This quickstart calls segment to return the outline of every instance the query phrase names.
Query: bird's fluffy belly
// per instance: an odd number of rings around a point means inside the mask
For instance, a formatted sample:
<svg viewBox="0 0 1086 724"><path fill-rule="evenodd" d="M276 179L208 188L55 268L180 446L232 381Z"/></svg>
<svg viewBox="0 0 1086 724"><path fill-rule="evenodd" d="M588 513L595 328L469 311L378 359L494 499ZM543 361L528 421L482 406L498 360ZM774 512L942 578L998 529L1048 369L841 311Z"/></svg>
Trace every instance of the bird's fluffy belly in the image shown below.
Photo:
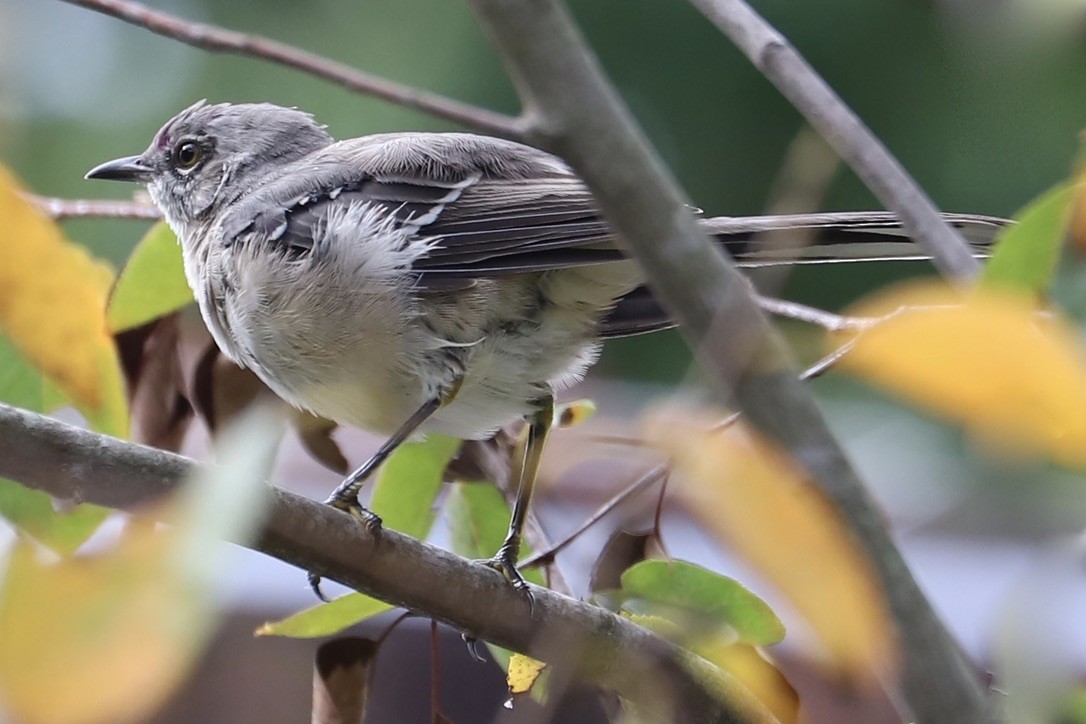
<svg viewBox="0 0 1086 724"><path fill-rule="evenodd" d="M253 369L275 392L292 404L341 423L388 434L398 428L425 400L455 391L455 396L420 429L468 439L482 438L530 411L538 399L579 379L597 355L599 345L592 338L601 308L564 307L540 292L539 277L507 278L496 284L483 280L471 292L413 295L402 281L388 284L337 284L334 274L311 274L297 268L289 272L300 276L257 287L240 278L225 312L236 358ZM266 280L276 271L264 269L257 278ZM336 307L323 302L331 298L340 301ZM545 292L555 280L541 284Z"/></svg>

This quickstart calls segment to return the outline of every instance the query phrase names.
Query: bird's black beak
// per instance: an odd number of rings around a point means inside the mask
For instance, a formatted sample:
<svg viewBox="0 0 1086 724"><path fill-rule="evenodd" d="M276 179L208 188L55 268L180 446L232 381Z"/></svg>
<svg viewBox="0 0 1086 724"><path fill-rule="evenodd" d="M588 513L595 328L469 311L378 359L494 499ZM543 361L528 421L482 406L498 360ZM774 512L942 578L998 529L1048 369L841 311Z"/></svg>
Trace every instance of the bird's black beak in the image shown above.
<svg viewBox="0 0 1086 724"><path fill-rule="evenodd" d="M145 165L138 156L131 156L110 161L102 164L92 169L85 175L86 179L112 180L134 182L143 182L150 181L152 176L152 169Z"/></svg>

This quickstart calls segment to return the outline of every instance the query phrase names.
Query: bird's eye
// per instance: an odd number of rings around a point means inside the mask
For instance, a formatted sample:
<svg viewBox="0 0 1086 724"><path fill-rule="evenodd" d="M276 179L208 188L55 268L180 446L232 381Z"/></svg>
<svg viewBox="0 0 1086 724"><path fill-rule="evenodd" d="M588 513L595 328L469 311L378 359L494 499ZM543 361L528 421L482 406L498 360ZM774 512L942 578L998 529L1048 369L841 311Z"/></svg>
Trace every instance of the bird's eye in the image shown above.
<svg viewBox="0 0 1086 724"><path fill-rule="evenodd" d="M175 148L173 154L173 161L175 166L181 170L189 170L195 167L202 158L203 152L200 146L196 143L192 141L185 141L178 144Z"/></svg>

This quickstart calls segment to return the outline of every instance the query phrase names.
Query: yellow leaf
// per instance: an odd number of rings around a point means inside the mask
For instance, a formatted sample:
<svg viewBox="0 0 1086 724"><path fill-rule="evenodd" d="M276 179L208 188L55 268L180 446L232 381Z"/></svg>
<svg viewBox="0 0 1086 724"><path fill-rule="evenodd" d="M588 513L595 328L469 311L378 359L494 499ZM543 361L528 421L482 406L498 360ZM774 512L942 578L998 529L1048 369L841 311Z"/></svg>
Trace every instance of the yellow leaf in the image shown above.
<svg viewBox="0 0 1086 724"><path fill-rule="evenodd" d="M510 659L507 676L507 683L511 694L520 694L530 691L532 687L545 668L546 664L520 653L514 653Z"/></svg>
<svg viewBox="0 0 1086 724"><path fill-rule="evenodd" d="M882 675L891 675L898 665L892 623L874 571L830 503L807 481L805 473L774 448L737 425L721 432L709 432L718 416L656 414L647 422L646 439L670 452L682 477L675 487L686 506L715 536L728 541L790 599L827 649L839 674L859 683L870 683Z"/></svg>
<svg viewBox="0 0 1086 724"><path fill-rule="evenodd" d="M177 604L195 598L173 568L163 563L173 532L156 533L149 524L133 529L121 547L111 555L95 558L66 558L52 564L41 562L32 543L19 542L11 555L0 604L0 694L16 720L47 724L86 724L143 721L181 681L205 636L198 634L208 617L203 607Z"/></svg>
<svg viewBox="0 0 1086 724"><path fill-rule="evenodd" d="M859 305L852 313L875 317L890 316L859 335L853 349L841 361L839 367L961 425L977 439L992 446L992 450L1046 454L1065 466L1086 468L1086 361L1074 333L1058 318L1040 316L1038 307L1026 297L998 289L980 288L965 294L931 282L898 288Z"/></svg>
<svg viewBox="0 0 1086 724"><path fill-rule="evenodd" d="M11 173L0 165L0 214L4 261L0 266L0 329L31 364L55 382L87 416L96 428L120 436L127 435L127 416L123 377L113 341L106 327L105 308L113 273L106 265L93 259L84 249L67 241L58 226L19 196L17 183Z"/></svg>
<svg viewBox="0 0 1086 724"><path fill-rule="evenodd" d="M799 698L796 691L763 651L754 646L717 641L710 637L706 640L700 641L692 648L695 652L728 672L744 685L757 699L765 705L782 724L793 724L799 720Z"/></svg>

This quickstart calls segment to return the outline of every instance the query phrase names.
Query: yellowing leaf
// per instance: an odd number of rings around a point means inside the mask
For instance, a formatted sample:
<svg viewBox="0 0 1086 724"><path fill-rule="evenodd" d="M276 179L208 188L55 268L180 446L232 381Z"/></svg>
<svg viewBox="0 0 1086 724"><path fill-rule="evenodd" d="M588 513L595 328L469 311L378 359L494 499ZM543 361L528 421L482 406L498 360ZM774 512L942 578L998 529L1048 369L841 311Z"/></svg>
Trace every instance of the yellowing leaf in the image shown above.
<svg viewBox="0 0 1086 724"><path fill-rule="evenodd" d="M693 635L673 620L655 615L631 614L623 612L625 618L687 649L688 654L681 660L687 669L709 690L726 702L740 721L763 724L794 724L799 700L791 686L769 661L761 659L772 672L761 670L755 673L753 664L745 666L739 660L746 658L741 654L728 654L726 659L721 652L734 648L750 650L760 657L756 650L748 646L734 643L734 638L726 635ZM648 721L671 721L672 717L651 716ZM637 717L632 721L643 721L644 717Z"/></svg>
<svg viewBox="0 0 1086 724"><path fill-rule="evenodd" d="M278 621L265 623L255 631L255 636L281 636L297 638L312 638L333 635L365 619L391 609L392 605L360 593L349 593L331 601L308 608Z"/></svg>
<svg viewBox="0 0 1086 724"><path fill-rule="evenodd" d="M839 367L961 425L977 438L999 451L1042 453L1069 467L1086 468L1086 362L1074 333L1057 318L1040 316L1039 310L1020 295L982 288L964 295L937 284L927 283L899 288L862 303L852 312L877 317L901 310L860 334L852 351L841 360Z"/></svg>
<svg viewBox="0 0 1086 724"><path fill-rule="evenodd" d="M112 274L107 266L91 258L86 251L66 240L59 227L18 195L16 180L0 165L0 237L4 250L4 261L0 266L0 329L33 366L53 380L89 418L96 428L119 436L127 435L127 414L123 378L113 341L105 325L105 305Z"/></svg>
<svg viewBox="0 0 1086 724"><path fill-rule="evenodd" d="M161 531L145 520L135 522L115 550L95 557L69 557L53 563L40 561L37 549L24 539L15 544L0 594L0 697L17 720L45 724L104 724L145 721L183 679L215 625L212 591L225 574L222 538L244 541L254 534L270 496L262 481L278 439L268 420L251 415L240 430L223 437L233 443L223 449L225 464L207 468L183 489L174 501L154 512L153 518L171 523Z"/></svg>
<svg viewBox="0 0 1086 724"><path fill-rule="evenodd" d="M510 693L515 695L529 692L546 667L545 663L519 653L513 653L510 659L507 675L507 683Z"/></svg>
<svg viewBox="0 0 1086 724"><path fill-rule="evenodd" d="M556 426L562 428L570 428L580 425L594 415L597 409L594 401L587 399L580 399L561 404L556 408L554 417Z"/></svg>
<svg viewBox="0 0 1086 724"><path fill-rule="evenodd" d="M140 721L177 686L203 637L195 633L203 627L207 612L203 607L177 606L175 602L190 600L191 592L180 579L161 569L171 536L145 528L131 532L123 548L111 556L93 559L69 558L53 565L40 563L32 543L18 542L11 557L0 603L0 688L5 704L18 720L49 724L71 724Z"/></svg>
<svg viewBox="0 0 1086 724"><path fill-rule="evenodd" d="M770 659L759 649L751 645L719 642L710 638L699 642L692 648L695 652L726 671L737 679L761 702L767 707L782 724L794 724L799 718L799 698L797 692Z"/></svg>
<svg viewBox="0 0 1086 724"><path fill-rule="evenodd" d="M131 253L109 296L108 311L109 326L114 333L135 327L175 311L193 302L193 295L185 278L180 247L174 234L163 221L153 225Z"/></svg>
<svg viewBox="0 0 1086 724"><path fill-rule="evenodd" d="M709 432L718 416L660 415L648 420L646 439L670 452L682 476L676 488L686 506L711 533L727 541L783 592L810 624L841 674L857 682L870 682L879 675L893 673L898 662L891 621L874 571L830 504L807 482L805 474L775 449L738 425L721 432Z"/></svg>

